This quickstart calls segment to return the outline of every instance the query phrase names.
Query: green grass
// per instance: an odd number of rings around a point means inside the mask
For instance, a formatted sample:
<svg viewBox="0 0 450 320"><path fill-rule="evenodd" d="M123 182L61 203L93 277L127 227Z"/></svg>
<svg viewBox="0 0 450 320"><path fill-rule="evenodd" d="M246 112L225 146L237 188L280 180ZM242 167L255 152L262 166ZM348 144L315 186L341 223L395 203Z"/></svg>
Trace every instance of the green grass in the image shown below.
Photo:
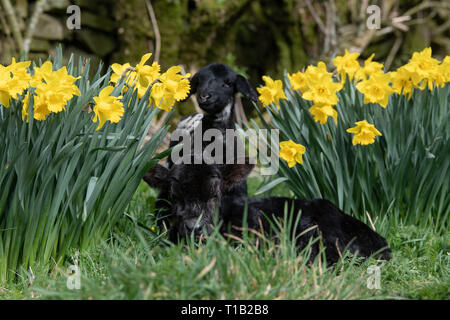
<svg viewBox="0 0 450 320"><path fill-rule="evenodd" d="M378 232L387 237L393 252L393 259L388 262L378 262L371 260L358 264L350 257L334 268L326 268L322 261L317 260L310 267L305 264L307 252L298 254L288 238L282 238L278 244L262 241L261 249L256 249L251 239L245 239L244 243L232 245L216 233L201 245L190 242L186 245L167 246L159 236L161 229L153 233L136 225L124 216L115 228L108 240L80 253L78 261L82 274L80 290L69 290L66 286L66 269L68 265L55 267L49 266L35 266L24 276L0 289L0 299L383 299L387 298L410 299L450 299L450 294L448 234L438 234L431 229L412 225L405 225L394 218L379 220L375 223ZM156 227L152 214L156 192L141 183L128 209L128 214L147 227ZM381 269L381 290L367 289L367 267L377 263ZM270 195L291 195L283 183L270 191ZM249 190L252 194L262 184L257 178L249 178Z"/></svg>

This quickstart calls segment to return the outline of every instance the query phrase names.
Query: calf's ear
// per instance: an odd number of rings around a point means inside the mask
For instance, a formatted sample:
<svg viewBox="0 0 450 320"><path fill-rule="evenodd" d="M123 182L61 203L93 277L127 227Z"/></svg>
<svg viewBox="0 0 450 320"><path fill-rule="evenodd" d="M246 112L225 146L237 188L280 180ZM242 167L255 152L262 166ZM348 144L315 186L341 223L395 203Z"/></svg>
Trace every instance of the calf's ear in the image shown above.
<svg viewBox="0 0 450 320"><path fill-rule="evenodd" d="M154 188L161 189L167 189L168 187L169 174L169 170L163 166L159 164L155 164L144 176L144 181L150 186Z"/></svg>
<svg viewBox="0 0 450 320"><path fill-rule="evenodd" d="M252 162L247 156L244 161L237 161L237 163L229 165L226 165L226 170L224 176L224 185L225 189L230 189L235 185L245 180L250 173L254 169L255 164L249 162ZM244 162L241 164L238 162Z"/></svg>
<svg viewBox="0 0 450 320"><path fill-rule="evenodd" d="M244 97L252 101L257 102L258 99L256 91L253 88L247 79L240 75L237 75L236 82L235 86L237 91L243 94Z"/></svg>

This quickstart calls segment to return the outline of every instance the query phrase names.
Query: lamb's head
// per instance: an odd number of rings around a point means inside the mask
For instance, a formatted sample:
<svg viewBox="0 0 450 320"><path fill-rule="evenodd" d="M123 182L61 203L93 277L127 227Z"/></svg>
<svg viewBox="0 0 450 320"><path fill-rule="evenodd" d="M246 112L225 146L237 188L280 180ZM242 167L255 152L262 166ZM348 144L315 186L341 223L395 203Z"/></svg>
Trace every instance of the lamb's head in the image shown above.
<svg viewBox="0 0 450 320"><path fill-rule="evenodd" d="M207 233L211 232L215 216L222 200L222 195L228 190L246 178L253 168L254 164L248 164L248 160L242 164L220 165L194 164L176 164L170 169L158 164L146 173L144 179L150 186L165 191L164 193L168 195L172 225L176 230L180 236L184 236L189 235L193 232L196 236L200 236L205 231Z"/></svg>
<svg viewBox="0 0 450 320"><path fill-rule="evenodd" d="M201 109L210 114L217 114L223 112L227 106L230 106L234 100L235 93L241 92L245 98L257 102L257 96L256 92L250 84L247 79L233 71L230 67L224 64L216 63L212 63L199 70L191 79L191 89L189 95L196 94L197 100Z"/></svg>

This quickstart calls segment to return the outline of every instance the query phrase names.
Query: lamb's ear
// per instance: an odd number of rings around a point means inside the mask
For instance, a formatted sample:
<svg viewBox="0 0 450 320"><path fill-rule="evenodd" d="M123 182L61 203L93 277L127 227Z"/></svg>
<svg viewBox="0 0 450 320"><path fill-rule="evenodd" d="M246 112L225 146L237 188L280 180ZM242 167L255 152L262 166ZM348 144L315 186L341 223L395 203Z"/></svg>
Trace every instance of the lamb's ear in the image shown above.
<svg viewBox="0 0 450 320"><path fill-rule="evenodd" d="M168 187L169 175L169 170L163 166L159 164L155 164L144 176L144 181L150 186L154 188L161 189L167 189Z"/></svg>
<svg viewBox="0 0 450 320"><path fill-rule="evenodd" d="M192 95L196 93L197 91L199 79L198 72L189 79L190 85L190 90L186 98L182 100L182 102L186 101Z"/></svg>
<svg viewBox="0 0 450 320"><path fill-rule="evenodd" d="M243 96L252 101L257 102L258 99L256 91L253 88L247 79L240 75L237 75L236 82L235 86L237 91L243 94Z"/></svg>
<svg viewBox="0 0 450 320"><path fill-rule="evenodd" d="M238 183L244 181L253 169L255 165L251 163L249 162L251 162L247 156L244 163L243 164L239 164L239 162L235 164L230 165L226 165L226 171L224 175L224 188L229 189Z"/></svg>

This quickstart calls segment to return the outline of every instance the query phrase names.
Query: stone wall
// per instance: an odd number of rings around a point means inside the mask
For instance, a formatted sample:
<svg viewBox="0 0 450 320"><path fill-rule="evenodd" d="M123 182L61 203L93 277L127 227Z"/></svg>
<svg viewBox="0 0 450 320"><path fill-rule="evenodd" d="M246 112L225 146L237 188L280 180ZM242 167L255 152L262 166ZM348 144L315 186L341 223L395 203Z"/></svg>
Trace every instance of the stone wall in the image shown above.
<svg viewBox="0 0 450 320"><path fill-rule="evenodd" d="M183 64L187 71L193 72L203 65L215 61L225 62L240 72L246 74L255 85L261 83L261 75L268 74L274 77L282 77L284 70L293 71L301 70L305 65L322 60L329 62L333 55L340 54L347 48L361 51L363 60L375 52L377 61L392 60L391 69L406 62L413 51L420 50L427 46L432 46L434 56L441 58L450 53L449 20L450 5L449 1L426 3L422 0L376 0L369 2L378 4L383 9L382 26L387 32L373 33L366 27L367 14L361 6L367 2L355 0L325 0L321 1L303 0L151 0L161 35L161 55L159 61L163 68L176 64ZM155 51L155 35L144 0L47 0L48 4L40 18L29 57L33 59L46 59L54 50L58 43L62 43L66 54L72 52L92 59L94 65L102 60L108 65L115 62L136 64L143 54ZM18 55L4 11L0 9L0 64L10 63L12 57ZM37 0L8 0L14 5L22 33L23 33ZM66 27L67 7L72 4L81 6L81 30L70 30ZM394 25L392 19L410 12L411 20Z"/></svg>
<svg viewBox="0 0 450 320"><path fill-rule="evenodd" d="M412 10L412 20L407 31L396 28L382 36L367 36L365 24L366 14L358 7L364 2L340 0L312 1L297 0L152 0L161 35L161 54L160 63L165 67L175 64L182 64L193 70L214 60L230 63L236 67L244 65L249 76L257 82L264 73L280 77L285 69L294 71L320 59L327 61L334 54L341 54L344 48L354 48L363 50L363 59L375 51L377 60L385 60L399 39L400 49L395 55L393 66L403 64L412 51L431 45L436 56L443 56L450 51L449 28L444 26L449 19L449 2L438 2L439 6L413 11L424 2L420 0L375 0L371 2L379 4L385 12L382 23L385 28L392 24L391 18ZM68 50L89 57L95 61L102 60L106 63L125 62L136 63L144 52L153 52L155 36L144 0L47 0L47 5L39 21L31 48L30 59L46 59L59 42ZM9 63L12 55L18 55L4 12L0 9L0 63ZM23 33L37 0L8 0L14 5L20 28ZM81 6L81 30L68 30L65 23L68 16L66 9L71 3ZM317 17L312 17L311 8L315 11ZM322 21L323 27L318 25L318 20Z"/></svg>
<svg viewBox="0 0 450 320"><path fill-rule="evenodd" d="M101 60L109 61L111 54L117 49L117 23L113 17L114 5L108 0L93 1L85 0L48 0L43 12L40 16L30 47L29 59L36 61L40 59L46 60L49 54L52 54L59 43L63 45L65 54L72 52L92 59L95 65ZM0 64L9 63L12 56L17 56L17 48L11 36L11 30L3 22L8 20L2 15L2 27L0 31ZM21 31L23 34L34 8L36 1L12 0ZM81 30L69 30L66 26L66 21L69 16L66 12L67 7L73 4L81 6Z"/></svg>

